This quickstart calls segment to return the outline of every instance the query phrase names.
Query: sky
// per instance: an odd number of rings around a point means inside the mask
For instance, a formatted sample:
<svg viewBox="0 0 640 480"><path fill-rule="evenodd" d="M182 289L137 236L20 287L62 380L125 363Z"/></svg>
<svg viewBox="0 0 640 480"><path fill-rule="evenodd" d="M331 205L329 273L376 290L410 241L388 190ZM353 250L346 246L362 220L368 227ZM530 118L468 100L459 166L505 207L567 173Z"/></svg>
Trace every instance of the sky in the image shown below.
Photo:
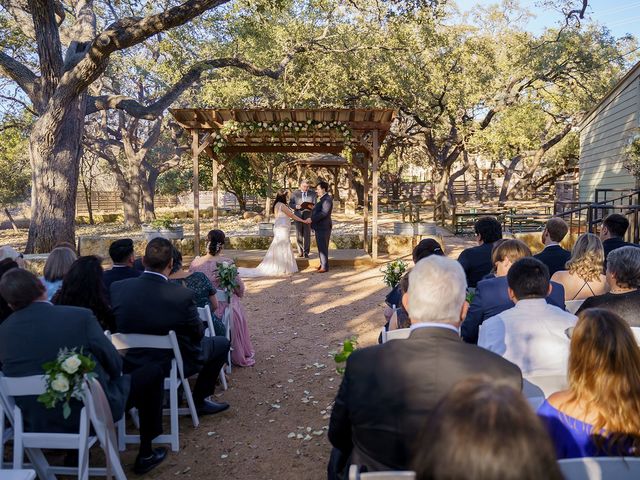
<svg viewBox="0 0 640 480"><path fill-rule="evenodd" d="M630 33L640 39L640 0L589 0L589 6L587 12L589 18L607 27L617 38ZM544 28L556 25L562 18L560 13L540 6L541 0L520 0L520 5L533 12L537 16L529 20L526 28L534 33L540 33ZM454 0L462 12L468 11L477 5L489 5L499 3L495 0ZM576 6L581 4L580 0L575 2Z"/></svg>

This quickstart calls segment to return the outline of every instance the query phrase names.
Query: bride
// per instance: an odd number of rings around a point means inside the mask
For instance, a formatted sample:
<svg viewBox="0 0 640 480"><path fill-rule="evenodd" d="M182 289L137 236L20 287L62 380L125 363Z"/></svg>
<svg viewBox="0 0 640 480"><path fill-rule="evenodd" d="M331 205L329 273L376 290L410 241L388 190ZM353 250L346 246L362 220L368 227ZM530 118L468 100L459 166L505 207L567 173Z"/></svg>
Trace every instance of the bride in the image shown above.
<svg viewBox="0 0 640 480"><path fill-rule="evenodd" d="M295 215L287 205L289 192L285 190L279 190L276 195L272 208L275 218L273 231L274 233L274 238L265 256L260 264L255 268L239 268L238 270L240 277L253 277L270 276L289 275L298 271L297 266L292 249L290 237L290 219L304 223L311 223L310 219L305 220Z"/></svg>

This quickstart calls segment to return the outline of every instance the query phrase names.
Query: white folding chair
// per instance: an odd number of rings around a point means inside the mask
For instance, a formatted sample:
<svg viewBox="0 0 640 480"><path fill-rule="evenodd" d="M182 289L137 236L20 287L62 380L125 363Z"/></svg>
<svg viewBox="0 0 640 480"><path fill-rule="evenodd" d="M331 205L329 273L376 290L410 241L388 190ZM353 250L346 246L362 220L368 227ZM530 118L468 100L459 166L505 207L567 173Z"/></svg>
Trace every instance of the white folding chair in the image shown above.
<svg viewBox="0 0 640 480"><path fill-rule="evenodd" d="M35 470L27 469L23 469L19 470L0 470L0 480L33 480L36 478L36 474Z"/></svg>
<svg viewBox="0 0 640 480"><path fill-rule="evenodd" d="M565 480L637 480L640 476L640 458L634 457L587 457L583 458L564 459L559 461L559 465Z"/></svg>
<svg viewBox="0 0 640 480"><path fill-rule="evenodd" d="M179 426L178 415L190 414L195 428L199 425L199 421L189 384L184 375L183 363L177 339L174 331L170 331L167 335L162 336L138 334L124 334L120 333L112 334L110 338L115 348L120 351L135 348L164 349L173 351L173 356L169 378L165 378L164 389L169 390L170 408L164 410L164 414L170 414L171 433L155 437L154 442L159 443L170 443L172 451L179 451ZM140 443L140 435L130 435L126 433L124 418L118 422L119 447L122 452L125 448L127 443ZM178 408L178 389L181 384L187 401L188 408Z"/></svg>
<svg viewBox="0 0 640 480"><path fill-rule="evenodd" d="M382 343L386 343L388 341L398 339L407 339L411 332L411 328L404 328L400 329L385 331L383 329L382 336Z"/></svg>
<svg viewBox="0 0 640 480"><path fill-rule="evenodd" d="M565 308L567 312L574 314L580 307L583 303L585 299L580 299L582 300L569 300L565 301Z"/></svg>
<svg viewBox="0 0 640 480"><path fill-rule="evenodd" d="M207 324L207 328L205 332L205 336L211 337L215 336L215 332L211 312L209 306L203 307L198 307L198 313L201 320ZM228 388L227 382L224 370L224 366L220 371L219 376L223 389L223 390L227 390Z"/></svg>
<svg viewBox="0 0 640 480"><path fill-rule="evenodd" d="M45 380L43 374L24 377L0 377L3 391L12 403L13 433L13 468L19 470L23 467L25 449L68 449L78 450L78 468L64 467L49 467L52 471L57 469L57 473L76 474L79 479L84 480L89 479L89 450L96 442L96 437L89 435L90 424L89 413L86 407L82 408L80 415L79 433L24 432L22 413L20 407L15 402L15 397L28 396L36 396L45 392L46 388ZM0 415L3 419L7 413L0 404Z"/></svg>
<svg viewBox="0 0 640 480"><path fill-rule="evenodd" d="M225 290L217 289L216 292L216 299L220 302L226 302L227 306L224 310L223 316L221 320L225 328L225 336L231 343L231 296ZM227 363L226 372L231 374L231 347L227 357Z"/></svg>
<svg viewBox="0 0 640 480"><path fill-rule="evenodd" d="M416 476L415 471L386 471L365 473L361 473L359 465L351 465L349 469L349 480L415 480Z"/></svg>

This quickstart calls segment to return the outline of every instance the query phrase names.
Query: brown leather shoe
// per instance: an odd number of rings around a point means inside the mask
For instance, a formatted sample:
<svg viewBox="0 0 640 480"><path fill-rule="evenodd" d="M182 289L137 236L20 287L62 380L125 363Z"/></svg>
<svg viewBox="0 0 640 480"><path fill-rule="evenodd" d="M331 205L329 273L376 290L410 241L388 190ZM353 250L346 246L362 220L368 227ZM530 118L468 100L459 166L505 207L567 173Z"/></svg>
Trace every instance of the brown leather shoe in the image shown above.
<svg viewBox="0 0 640 480"><path fill-rule="evenodd" d="M329 271L323 268L319 268L316 273L325 273Z"/></svg>

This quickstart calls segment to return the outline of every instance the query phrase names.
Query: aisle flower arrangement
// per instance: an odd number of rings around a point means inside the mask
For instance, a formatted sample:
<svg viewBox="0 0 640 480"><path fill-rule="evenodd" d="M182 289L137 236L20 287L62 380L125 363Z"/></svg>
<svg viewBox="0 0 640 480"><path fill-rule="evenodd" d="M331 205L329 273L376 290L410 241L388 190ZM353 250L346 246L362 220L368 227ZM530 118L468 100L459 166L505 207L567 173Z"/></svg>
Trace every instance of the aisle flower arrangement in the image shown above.
<svg viewBox="0 0 640 480"><path fill-rule="evenodd" d="M225 122L221 129L213 134L212 148L216 153L220 153L229 142L228 139L232 137L241 137L253 134L261 134L269 136L272 142L276 140L280 134L284 133L289 137L294 137L293 144L296 147L304 135L326 133L333 130L341 137L345 148L351 147L353 140L353 133L349 126L343 122L337 121L321 121L309 120L301 122L288 120L275 122L243 122L231 121Z"/></svg>
<svg viewBox="0 0 640 480"><path fill-rule="evenodd" d="M342 342L342 349L334 355L334 359L337 365L336 368L336 372L342 375L346 369L346 362L349 356L354 352L357 347L357 337L352 337Z"/></svg>
<svg viewBox="0 0 640 480"><path fill-rule="evenodd" d="M86 378L96 378L94 371L96 365L94 360L83 354L82 347L78 353L75 348L71 349L63 348L59 352L55 360L44 364L43 368L45 372L46 391L38 397L38 401L48 408L53 408L62 401L63 415L66 420L71 414L70 400L74 398L81 401Z"/></svg>
<svg viewBox="0 0 640 480"><path fill-rule="evenodd" d="M383 279L384 283L391 288L395 288L399 283L403 275L404 275L408 268L407 263L400 259L398 259L387 264L381 271L384 274Z"/></svg>
<svg viewBox="0 0 640 480"><path fill-rule="evenodd" d="M217 277L220 287L224 290L230 295L232 294L234 290L238 287L238 283L237 279L238 275L238 271L236 266L234 263L226 262L217 262Z"/></svg>

